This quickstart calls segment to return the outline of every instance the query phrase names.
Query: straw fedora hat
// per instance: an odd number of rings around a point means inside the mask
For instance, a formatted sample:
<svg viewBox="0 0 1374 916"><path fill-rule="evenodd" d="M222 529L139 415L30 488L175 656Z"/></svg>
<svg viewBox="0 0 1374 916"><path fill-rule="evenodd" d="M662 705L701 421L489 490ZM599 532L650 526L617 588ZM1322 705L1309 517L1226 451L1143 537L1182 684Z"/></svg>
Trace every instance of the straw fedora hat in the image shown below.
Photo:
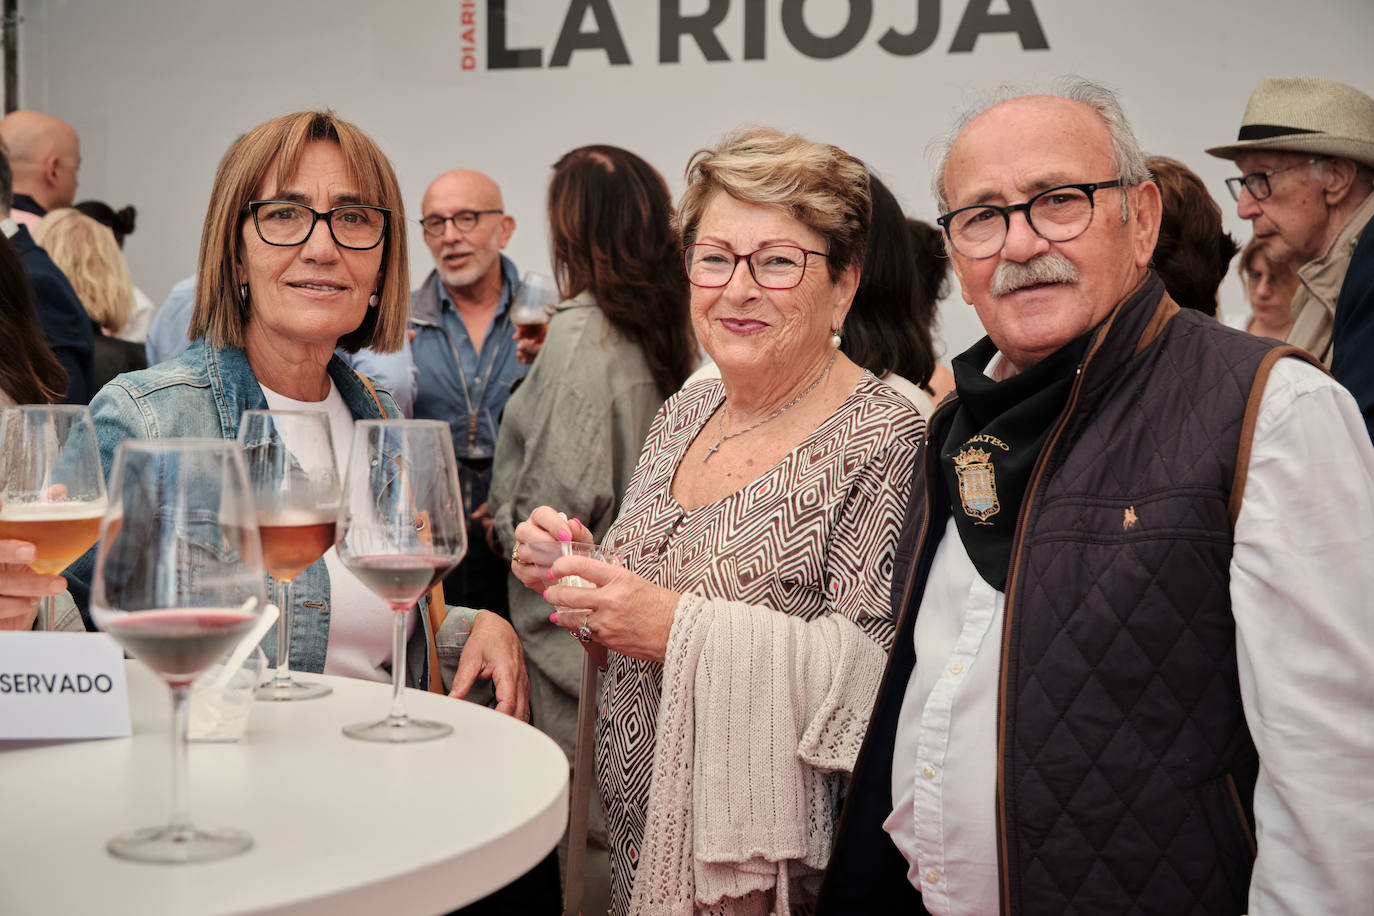
<svg viewBox="0 0 1374 916"><path fill-rule="evenodd" d="M1231 160L1245 151L1263 149L1344 157L1374 167L1374 98L1343 83L1317 77L1268 77L1259 83L1249 100L1236 142L1207 149L1208 154Z"/></svg>

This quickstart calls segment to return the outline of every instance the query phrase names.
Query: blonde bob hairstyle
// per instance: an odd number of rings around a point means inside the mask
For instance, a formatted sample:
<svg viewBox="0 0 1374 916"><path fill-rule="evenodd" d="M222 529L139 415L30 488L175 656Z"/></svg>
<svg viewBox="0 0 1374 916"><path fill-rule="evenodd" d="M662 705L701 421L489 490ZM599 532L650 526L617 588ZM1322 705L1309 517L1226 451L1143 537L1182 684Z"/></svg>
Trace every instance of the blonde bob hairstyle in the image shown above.
<svg viewBox="0 0 1374 916"><path fill-rule="evenodd" d="M67 207L49 211L34 228L33 237L70 281L90 318L103 328L116 332L126 323L134 307L132 282L126 261L111 230L77 210Z"/></svg>
<svg viewBox="0 0 1374 916"><path fill-rule="evenodd" d="M849 266L862 267L866 250L871 209L868 169L863 162L839 148L763 127L745 127L726 134L715 149L703 149L693 154L686 171L687 186L679 208L679 233L683 246L694 243L706 206L718 191L740 201L780 209L825 237L828 242L827 262L831 281L836 283Z"/></svg>
<svg viewBox="0 0 1374 916"><path fill-rule="evenodd" d="M204 337L214 347L244 347L245 330L252 316L250 289L247 300L240 295L237 267L244 255L244 227L250 222L245 206L257 197L274 165L277 187L284 187L294 177L306 145L312 142L331 142L339 147L361 203L388 208L391 212L384 240L377 306L368 309L361 326L340 338L338 344L351 353L367 346L378 352L394 352L402 346L410 303L404 209L399 186L391 164L374 142L357 127L327 110L291 113L266 122L239 138L228 150L218 167L202 232L195 303L188 334L192 341ZM315 231L328 231L327 227L317 224Z"/></svg>

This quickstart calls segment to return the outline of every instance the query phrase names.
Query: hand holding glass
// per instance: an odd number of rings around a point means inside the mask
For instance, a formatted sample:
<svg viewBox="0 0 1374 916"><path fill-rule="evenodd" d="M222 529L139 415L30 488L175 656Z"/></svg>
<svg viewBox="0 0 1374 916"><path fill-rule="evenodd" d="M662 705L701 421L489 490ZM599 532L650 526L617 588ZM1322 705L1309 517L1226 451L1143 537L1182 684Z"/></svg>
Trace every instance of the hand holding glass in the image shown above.
<svg viewBox="0 0 1374 916"><path fill-rule="evenodd" d="M186 784L188 710L192 682L239 640L266 606L264 574L255 512L239 444L217 439L128 440L117 447L110 479L111 504L101 526L91 594L91 612L95 623L170 685L173 708L172 814L168 823L115 837L106 847L114 856L148 862L183 863L223 858L250 849L253 839L239 831L196 829L189 821Z"/></svg>
<svg viewBox="0 0 1374 916"><path fill-rule="evenodd" d="M6 407L0 422L0 538L28 541L36 547L36 556L30 567L35 573L57 575L94 545L106 507L106 490L93 421L89 408L83 405L25 405ZM38 625L40 630L52 630L52 596L40 599Z"/></svg>
<svg viewBox="0 0 1374 916"><path fill-rule="evenodd" d="M390 714L381 721L346 726L344 734L362 740L397 743L429 740L451 734L452 727L444 723L410 718L404 711L403 692L406 663L406 611L461 561L467 549L465 522L449 425L443 421L388 420L356 422L339 519L336 544L341 561L395 611L392 658L393 690Z"/></svg>
<svg viewBox="0 0 1374 916"><path fill-rule="evenodd" d="M548 323L559 298L556 286L550 278L542 274L531 272L524 276L513 300L509 318L516 327L516 339L536 346L542 344L546 334Z"/></svg>
<svg viewBox="0 0 1374 916"><path fill-rule="evenodd" d="M275 601L280 611L276 674L272 680L258 689L258 700L287 701L321 697L333 692L327 685L292 680L289 664L292 602L291 581L320 558L334 542L340 491L327 413L320 411L275 411L253 410L244 412L237 437L242 444L256 507L264 564L275 585Z"/></svg>

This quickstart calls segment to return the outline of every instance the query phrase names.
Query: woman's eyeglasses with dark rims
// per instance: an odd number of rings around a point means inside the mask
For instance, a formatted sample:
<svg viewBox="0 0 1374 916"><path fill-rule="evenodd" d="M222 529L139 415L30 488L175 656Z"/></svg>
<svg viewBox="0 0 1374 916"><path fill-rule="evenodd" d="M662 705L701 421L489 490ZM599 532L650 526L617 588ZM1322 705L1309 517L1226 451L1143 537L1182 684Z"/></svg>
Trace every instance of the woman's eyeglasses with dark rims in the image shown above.
<svg viewBox="0 0 1374 916"><path fill-rule="evenodd" d="M1229 191L1235 200L1239 201L1242 188L1249 191L1253 199L1257 201L1269 198L1272 194L1272 190L1269 180L1271 176L1309 165L1325 158L1318 156L1285 167L1263 171L1252 172L1240 177L1232 177L1225 180Z"/></svg>
<svg viewBox="0 0 1374 916"><path fill-rule="evenodd" d="M424 217L419 222L425 234L434 237L442 236L446 230L446 224L451 221L460 232L468 232L476 227L482 215L504 213L499 209L486 209L484 210L462 210L447 217L436 214L432 214Z"/></svg>
<svg viewBox="0 0 1374 916"><path fill-rule="evenodd" d="M321 220L325 221L334 240L341 247L354 250L370 250L382 242L388 226L391 211L386 208L367 205L345 205L322 212L300 203L278 200L250 201L245 208L252 216L255 228L262 241L270 245L285 247L301 245L309 238L317 222Z"/></svg>
<svg viewBox="0 0 1374 916"><path fill-rule="evenodd" d="M740 260L745 261L754 280L760 287L773 290L791 289L799 285L805 273L808 255L827 257L826 253L789 245L768 246L747 254L737 254L723 247L705 243L696 243L683 247L684 263L689 281L693 285L705 288L720 288L729 284Z"/></svg>
<svg viewBox="0 0 1374 916"><path fill-rule="evenodd" d="M1065 242L1080 236L1091 224L1094 211L1094 194L1097 190L1125 187L1121 178L1110 181L1062 185L1042 191L1023 203L1008 206L978 205L961 208L940 216L936 222L944 229L951 244L963 256L975 259L990 257L1000 252L1005 243L1012 213L1019 211L1024 213L1029 227L1040 237L1053 242Z"/></svg>

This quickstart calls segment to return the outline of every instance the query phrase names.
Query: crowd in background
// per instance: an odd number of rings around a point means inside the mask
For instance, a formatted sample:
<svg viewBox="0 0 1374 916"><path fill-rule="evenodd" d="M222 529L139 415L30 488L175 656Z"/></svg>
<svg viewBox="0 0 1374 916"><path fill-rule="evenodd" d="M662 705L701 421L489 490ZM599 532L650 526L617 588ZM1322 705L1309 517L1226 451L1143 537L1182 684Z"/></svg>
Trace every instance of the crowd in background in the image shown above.
<svg viewBox="0 0 1374 916"><path fill-rule="evenodd" d="M1242 246L1225 231L1218 199L1184 162L1140 153L1129 169L950 204L946 176L975 160L945 160L937 172L938 228L908 216L880 177L839 147L762 128L738 130L691 157L683 199L675 206L659 168L614 145L585 145L558 158L549 177L546 214L557 294L534 341L511 316L522 275L503 251L524 215L506 213L496 179L460 168L434 178L414 220L434 261L425 278L407 271L405 207L388 158L356 127L325 111L282 116L241 135L219 164L196 269L157 310L135 285L121 250L137 213L76 197L80 150L75 130L51 115L19 110L0 120L0 332L13 356L0 371L3 401L91 403L107 454L122 437L236 434L215 406L326 409L337 440L360 418L411 416L449 422L469 519L470 554L445 583L444 628L417 610L405 659L393 658L375 602L327 556L298 582L297 629L315 634L293 657L304 669L380 680L404 663L410 683L465 696L479 673L494 680L492 703L548 732L573 757L582 666L589 657L606 674L595 738L598 796L589 835L610 862L612 912L667 912L684 887L741 913L812 906L885 661L914 637L892 614L901 576L934 576L929 594L966 574L1001 612L1018 550L1044 549L1044 541L1014 540L1015 504L978 503L980 451L925 455L926 431L1006 450L1037 423L1027 449L1053 448L1049 420L1078 403L1075 376L1096 354L1087 333L1024 352L983 341L951 360L936 352L933 330L952 265L991 337L1014 336L1016 318L985 312L984 300L1079 282L1079 266L1051 253L992 271L993 257L1017 246L1066 244L1111 225L1131 226L1158 206L1151 244L1116 303L1140 340L1134 354L1105 330L1102 360L1120 360L1119 386L1100 380L1084 401L1103 404L1139 383L1132 410L1169 387L1170 352L1218 372L1303 359L1332 368L1370 414L1360 345L1340 342L1368 305L1344 278L1368 270L1374 190L1374 99L1338 83L1260 84L1237 143L1207 151L1240 165L1231 192L1256 235ZM1358 123L1322 148L1300 137L1269 160L1264 105L1282 113L1305 91L1319 92ZM595 585L593 605L567 604L538 548L559 542L604 543L620 552L617 565L558 565ZM934 901L943 879L893 791L884 812L908 882ZM918 525L932 479L959 497L972 521L948 529L969 551L960 566ZM556 909L556 857L485 905L533 911ZM1290 180L1303 182L1324 220L1304 249L1275 209ZM1218 290L1235 269L1251 311L1219 335ZM892 695L892 742L903 744L895 713L941 689L918 671ZM425 651L456 626L467 640L458 669L438 673ZM1056 395L1054 410L992 390L1018 372ZM1120 140L1119 109L1091 88L1078 95ZM710 849L688 879L679 837L696 829ZM1256 426L1243 398L1210 408L1235 419L1218 438ZM1062 468L1027 464L1006 471L1027 493ZM763 815L795 802L803 814L776 833ZM758 833L728 831L725 811L752 811ZM1151 507L1130 504L1110 524L1128 533ZM789 728L808 722L793 769L773 750L798 745ZM736 673L731 691L708 683L711 664ZM78 606L90 556L68 571ZM990 122L973 118L959 135L971 146ZM1274 359L1255 337L1296 344ZM1135 376L1145 352L1159 384ZM1225 515L1197 523L1221 538ZM1317 384L1286 367L1284 384ZM902 778L889 750L887 780Z"/></svg>

